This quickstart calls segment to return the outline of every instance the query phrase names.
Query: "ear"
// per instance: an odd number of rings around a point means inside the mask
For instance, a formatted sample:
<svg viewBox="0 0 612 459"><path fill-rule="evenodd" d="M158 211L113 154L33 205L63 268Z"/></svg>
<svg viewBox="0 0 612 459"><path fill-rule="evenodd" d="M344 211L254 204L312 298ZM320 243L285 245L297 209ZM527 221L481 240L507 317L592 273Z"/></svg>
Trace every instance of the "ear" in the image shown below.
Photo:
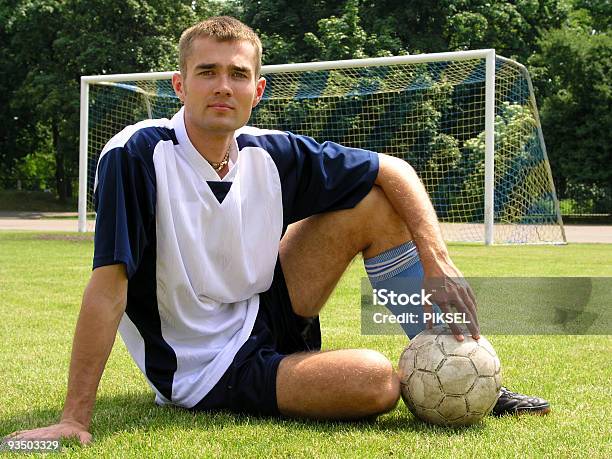
<svg viewBox="0 0 612 459"><path fill-rule="evenodd" d="M263 96L266 85L266 81L264 77L259 78L259 79L256 84L255 95L252 105L253 108L258 105Z"/></svg>
<svg viewBox="0 0 612 459"><path fill-rule="evenodd" d="M185 89L182 76L179 72L173 74L172 79L172 83L175 93L182 103L184 103L185 95Z"/></svg>

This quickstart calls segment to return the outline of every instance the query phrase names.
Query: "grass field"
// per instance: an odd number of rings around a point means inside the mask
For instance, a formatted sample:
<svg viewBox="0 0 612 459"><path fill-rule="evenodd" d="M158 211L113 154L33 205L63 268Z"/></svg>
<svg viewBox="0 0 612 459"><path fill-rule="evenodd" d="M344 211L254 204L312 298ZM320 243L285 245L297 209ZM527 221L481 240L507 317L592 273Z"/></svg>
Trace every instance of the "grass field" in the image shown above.
<svg viewBox="0 0 612 459"><path fill-rule="evenodd" d="M307 422L235 416L224 413L211 415L193 414L176 409L155 407L152 394L118 338L101 382L92 427L94 445L84 448L69 444L65 457L407 457L612 457L612 336L488 336L502 359L504 383L514 390L542 395L551 401L554 411L547 417L489 417L481 424L463 429L432 428L415 420L400 401L396 410L374 421L351 423ZM57 421L65 392L71 340L82 291L88 279L93 248L91 236L0 232L0 304L2 345L0 351L0 437L14 430L36 427ZM612 276L612 245L588 244L556 247L487 247L464 245L451 245L453 257L466 276ZM324 348L365 347L377 349L396 362L406 341L400 336L361 336L359 322L359 279L364 275L360 261L354 261L322 315Z"/></svg>

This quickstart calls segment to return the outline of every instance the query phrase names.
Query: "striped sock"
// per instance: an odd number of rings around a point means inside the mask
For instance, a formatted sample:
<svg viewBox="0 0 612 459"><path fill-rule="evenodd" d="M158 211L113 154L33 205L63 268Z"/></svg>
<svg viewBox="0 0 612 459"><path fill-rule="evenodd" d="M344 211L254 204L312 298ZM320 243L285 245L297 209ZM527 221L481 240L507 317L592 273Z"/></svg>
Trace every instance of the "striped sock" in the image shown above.
<svg viewBox="0 0 612 459"><path fill-rule="evenodd" d="M364 259L364 265L373 289L392 291L398 294L406 294L410 295L421 292L424 274L417 248L413 241L409 241L398 246L388 250L372 258ZM408 337L413 338L425 328L422 318L422 306L402 305L385 305L396 316L410 311L418 315L418 323L404 323L400 324ZM438 305L433 305L434 312L440 312Z"/></svg>
<svg viewBox="0 0 612 459"><path fill-rule="evenodd" d="M374 257L366 259L364 261L365 268L371 283L378 283L391 278L416 265L420 265L420 261L418 252L416 246L412 240L388 250ZM422 267L420 277L423 278Z"/></svg>

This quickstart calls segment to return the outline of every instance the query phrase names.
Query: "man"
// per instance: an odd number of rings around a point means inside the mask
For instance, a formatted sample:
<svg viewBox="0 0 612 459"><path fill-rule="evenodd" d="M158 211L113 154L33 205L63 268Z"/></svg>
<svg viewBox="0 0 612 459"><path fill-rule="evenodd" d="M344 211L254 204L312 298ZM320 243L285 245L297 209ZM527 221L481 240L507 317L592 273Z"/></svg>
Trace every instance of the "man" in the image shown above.
<svg viewBox="0 0 612 459"><path fill-rule="evenodd" d="M262 98L267 81L259 76L262 44L252 30L232 17L211 18L183 32L179 45L180 73L173 76L174 90L185 106L170 120L149 120L126 128L107 143L99 159L95 188L97 216L93 275L85 291L74 339L66 401L61 422L50 427L12 434L19 439L77 436L83 443L91 440L89 428L98 385L118 328L132 356L151 385L158 404L173 404L196 410L227 409L239 412L324 419L353 419L381 414L394 408L399 398L399 381L390 362L377 351L359 349L316 352L321 348L318 314L350 261L361 252L373 284L408 273L447 281L431 298L445 313L453 307L471 319L470 334L479 338L473 294L448 256L431 202L413 169L403 160L282 132L245 127L252 109ZM504 392L498 412L548 411L548 402ZM456 339L465 339L455 327Z"/></svg>

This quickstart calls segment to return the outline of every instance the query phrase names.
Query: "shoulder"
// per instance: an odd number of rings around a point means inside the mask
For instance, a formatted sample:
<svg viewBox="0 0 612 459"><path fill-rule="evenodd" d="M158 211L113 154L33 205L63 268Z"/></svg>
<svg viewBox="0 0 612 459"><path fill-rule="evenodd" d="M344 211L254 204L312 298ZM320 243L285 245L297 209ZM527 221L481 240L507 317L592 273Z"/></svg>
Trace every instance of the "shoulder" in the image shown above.
<svg viewBox="0 0 612 459"><path fill-rule="evenodd" d="M153 155L158 144L163 141L171 141L175 146L178 142L170 120L166 119L147 120L128 126L109 140L103 149L98 159L93 189L97 189L100 179L107 175L125 174L129 170L143 170L150 179L154 181L155 173L155 167L153 161Z"/></svg>
<svg viewBox="0 0 612 459"><path fill-rule="evenodd" d="M176 136L170 120L165 119L159 119L145 120L125 128L109 140L103 149L100 156L100 160L110 152L125 154L132 158L137 158L150 160L158 143L164 141L170 141L174 144L178 144Z"/></svg>
<svg viewBox="0 0 612 459"><path fill-rule="evenodd" d="M291 146L290 133L277 130L262 129L250 126L245 126L236 131L235 135L239 150L249 147L258 147L267 151L280 149L285 150Z"/></svg>

